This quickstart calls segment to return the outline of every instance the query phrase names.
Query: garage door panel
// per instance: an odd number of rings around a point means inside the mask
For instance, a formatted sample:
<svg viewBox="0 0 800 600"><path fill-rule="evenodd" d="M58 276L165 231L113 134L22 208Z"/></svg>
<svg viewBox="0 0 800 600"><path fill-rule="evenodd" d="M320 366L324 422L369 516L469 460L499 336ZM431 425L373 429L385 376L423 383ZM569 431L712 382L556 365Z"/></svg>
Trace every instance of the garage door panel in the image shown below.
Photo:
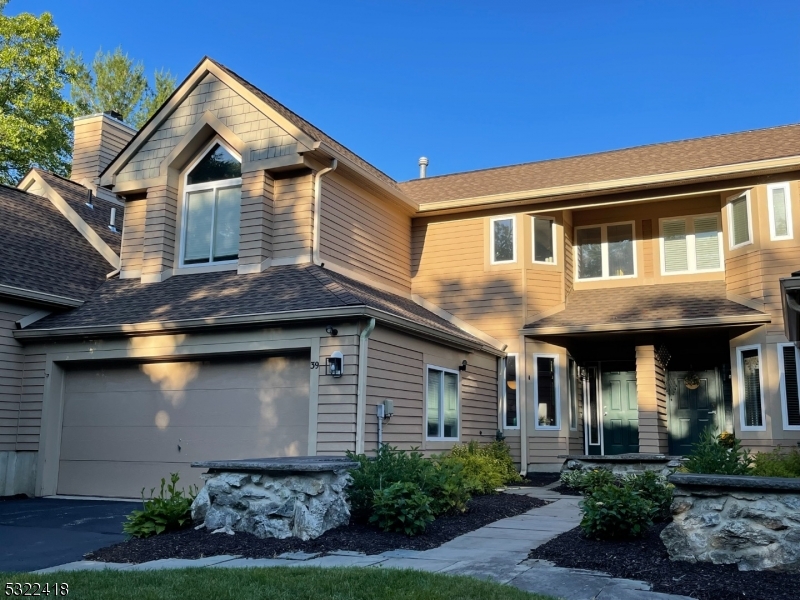
<svg viewBox="0 0 800 600"><path fill-rule="evenodd" d="M251 357L232 361L112 365L86 366L66 372L58 493L128 497L132 489L137 496L142 486L151 487L181 464L181 471L193 461L307 454L309 406L309 357L301 354L284 357Z"/></svg>

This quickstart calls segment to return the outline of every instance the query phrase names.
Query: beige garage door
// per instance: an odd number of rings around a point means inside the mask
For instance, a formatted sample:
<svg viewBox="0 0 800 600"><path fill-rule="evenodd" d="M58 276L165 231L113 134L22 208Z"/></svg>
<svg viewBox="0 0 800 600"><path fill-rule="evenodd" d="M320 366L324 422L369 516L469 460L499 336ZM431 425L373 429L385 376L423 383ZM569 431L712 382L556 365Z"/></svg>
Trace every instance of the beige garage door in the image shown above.
<svg viewBox="0 0 800 600"><path fill-rule="evenodd" d="M201 470L188 467L192 461L299 455L307 455L309 404L309 355L251 357L228 360L134 364L97 364L68 369L66 373L62 437L57 490L59 494L122 497L138 497L144 486L148 491L172 472L179 472L183 483L202 485Z"/></svg>

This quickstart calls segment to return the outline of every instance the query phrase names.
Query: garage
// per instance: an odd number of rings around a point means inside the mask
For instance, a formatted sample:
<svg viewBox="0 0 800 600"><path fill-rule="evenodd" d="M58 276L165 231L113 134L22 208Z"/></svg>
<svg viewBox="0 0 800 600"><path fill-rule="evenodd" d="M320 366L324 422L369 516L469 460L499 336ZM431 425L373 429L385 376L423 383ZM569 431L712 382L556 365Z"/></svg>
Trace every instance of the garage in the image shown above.
<svg viewBox="0 0 800 600"><path fill-rule="evenodd" d="M194 461L308 454L309 410L309 354L292 354L277 356L254 356L196 361L133 363L96 363L68 367L65 372L63 413L57 493L63 495L82 495L131 498L140 496L142 488L158 487L161 478L178 471L183 484L202 484L201 471L188 466Z"/></svg>

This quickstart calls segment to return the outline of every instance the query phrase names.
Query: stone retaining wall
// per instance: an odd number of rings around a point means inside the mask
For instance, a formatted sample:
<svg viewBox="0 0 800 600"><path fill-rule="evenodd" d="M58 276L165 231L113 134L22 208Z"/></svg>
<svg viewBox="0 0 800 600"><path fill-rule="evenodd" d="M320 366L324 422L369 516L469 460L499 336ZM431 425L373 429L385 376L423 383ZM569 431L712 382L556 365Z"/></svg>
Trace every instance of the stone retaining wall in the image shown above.
<svg viewBox="0 0 800 600"><path fill-rule="evenodd" d="M666 477L672 474L681 464L681 457L652 454L625 454L621 455L598 456L580 455L559 456L566 459L561 470L566 471L603 468L621 476L640 473L646 471L653 471L662 476Z"/></svg>
<svg viewBox="0 0 800 600"><path fill-rule="evenodd" d="M762 478L763 477L686 474L681 473L670 476L669 481L675 485L672 508L673 522L662 531L661 537L672 559L693 562L710 562L716 564L736 564L740 570L770 570L800 572L800 479Z"/></svg>

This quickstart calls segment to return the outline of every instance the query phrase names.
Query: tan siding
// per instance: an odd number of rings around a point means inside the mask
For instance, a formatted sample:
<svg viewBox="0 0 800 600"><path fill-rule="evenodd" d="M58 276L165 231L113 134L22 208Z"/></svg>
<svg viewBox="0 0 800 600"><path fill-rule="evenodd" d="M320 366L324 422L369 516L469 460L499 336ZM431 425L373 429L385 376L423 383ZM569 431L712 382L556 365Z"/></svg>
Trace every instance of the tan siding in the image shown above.
<svg viewBox="0 0 800 600"><path fill-rule="evenodd" d="M157 274L174 267L177 251L176 244L177 190L169 186L157 186L148 189L143 251L143 263L142 270L143 274Z"/></svg>
<svg viewBox="0 0 800 600"><path fill-rule="evenodd" d="M125 208L121 250L121 271L141 272L142 268L147 208L147 199L131 200L126 202Z"/></svg>
<svg viewBox="0 0 800 600"><path fill-rule="evenodd" d="M761 300L763 296L762 271L759 253L754 252L726 258L726 286L729 292L748 298Z"/></svg>
<svg viewBox="0 0 800 600"><path fill-rule="evenodd" d="M527 279L527 316L529 320L540 313L556 306L562 302L563 298L561 289L562 275L560 271L553 269L534 269L526 269Z"/></svg>
<svg viewBox="0 0 800 600"><path fill-rule="evenodd" d="M11 451L16 449L20 412L20 405L24 367L24 356L22 347L13 336L13 332L16 328L15 322L39 309L8 301L0 300L0 451Z"/></svg>
<svg viewBox="0 0 800 600"><path fill-rule="evenodd" d="M75 130L71 178L75 181L80 181L84 179L94 180L127 144L134 135L132 131L103 116L98 116L87 119L78 119L75 123Z"/></svg>
<svg viewBox="0 0 800 600"><path fill-rule="evenodd" d="M521 464L521 438L519 434L519 430L508 430L504 432L506 444L509 446L511 456L514 462L517 466L519 468Z"/></svg>
<svg viewBox="0 0 800 600"><path fill-rule="evenodd" d="M19 451L37 451L39 443L39 434L45 378L45 355L32 352L25 349L24 370L22 382L22 392L20 406L20 417L16 448Z"/></svg>
<svg viewBox="0 0 800 600"><path fill-rule="evenodd" d="M653 223L652 219L644 219L642 222L642 234L643 256L643 274L645 278L652 278L654 275L654 257L653 246L654 242L653 237Z"/></svg>
<svg viewBox="0 0 800 600"><path fill-rule="evenodd" d="M249 155L243 158L246 162L294 154L297 150L297 140L242 97L212 75L208 74L138 151L117 176L117 182L154 178L160 176L160 164L206 111L210 112L230 129L250 148Z"/></svg>
<svg viewBox="0 0 800 600"><path fill-rule="evenodd" d="M636 347L636 381L639 421L639 438L640 452L647 453L666 453L668 449L667 420L667 405L664 373L655 356L655 347L651 345Z"/></svg>
<svg viewBox="0 0 800 600"><path fill-rule="evenodd" d="M574 276L574 229L572 223L572 213L566 213L565 216L563 229L564 231L564 283L565 295L567 295L573 290Z"/></svg>
<svg viewBox="0 0 800 600"><path fill-rule="evenodd" d="M306 255L309 259L312 246L313 222L313 181L310 173L304 173L296 176L280 179L276 179L274 183L275 195L272 248L275 259Z"/></svg>
<svg viewBox="0 0 800 600"><path fill-rule="evenodd" d="M274 203L274 182L264 171L244 172L242 179L241 215L240 228L239 265L258 265L272 256L272 250L273 217Z"/></svg>
<svg viewBox="0 0 800 600"><path fill-rule="evenodd" d="M768 334L782 334L784 326L782 307L782 298L780 290L780 278L789 276L800 268L800 249L796 246L765 249L761 251L761 272L765 306L766 311L771 315L772 321L767 327Z"/></svg>
<svg viewBox="0 0 800 600"><path fill-rule="evenodd" d="M320 339L320 357L319 394L317 418L317 455L343 455L347 450L355 451L356 436L358 359L359 336L355 335L327 337ZM343 375L338 379L325 374L326 359L336 350L343 353Z"/></svg>
<svg viewBox="0 0 800 600"><path fill-rule="evenodd" d="M410 218L383 200L357 189L349 182L341 177L330 174L323 179L320 233L320 253L323 260L327 260L361 272L383 283L410 290L410 222Z"/></svg>

